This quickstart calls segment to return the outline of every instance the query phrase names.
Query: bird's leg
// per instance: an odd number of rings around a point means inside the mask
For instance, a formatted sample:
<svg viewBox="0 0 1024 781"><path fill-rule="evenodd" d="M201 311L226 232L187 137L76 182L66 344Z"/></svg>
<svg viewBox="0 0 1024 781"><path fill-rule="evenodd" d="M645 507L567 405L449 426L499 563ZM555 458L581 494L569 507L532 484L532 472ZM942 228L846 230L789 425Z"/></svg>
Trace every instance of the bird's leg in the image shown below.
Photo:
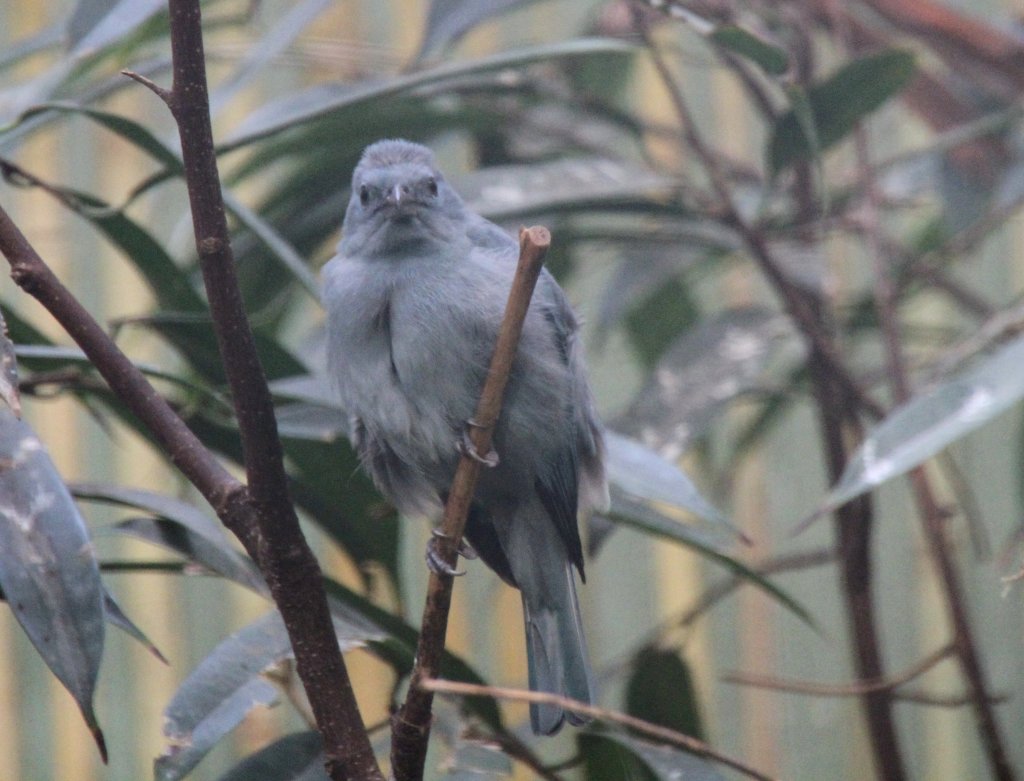
<svg viewBox="0 0 1024 781"><path fill-rule="evenodd" d="M440 530L434 527L431 539L427 542L425 557L429 569L436 573L451 576L463 576L467 572L457 570L447 564L437 547L439 540L449 538ZM478 555L465 539L460 540L457 554L468 560L477 559Z"/></svg>
<svg viewBox="0 0 1024 781"><path fill-rule="evenodd" d="M472 418L470 418L457 444L457 448L461 454L468 456L482 465L493 468L498 465L500 460L497 452L492 448L485 454L481 455L477 450L470 435L470 428L482 428L481 424Z"/></svg>

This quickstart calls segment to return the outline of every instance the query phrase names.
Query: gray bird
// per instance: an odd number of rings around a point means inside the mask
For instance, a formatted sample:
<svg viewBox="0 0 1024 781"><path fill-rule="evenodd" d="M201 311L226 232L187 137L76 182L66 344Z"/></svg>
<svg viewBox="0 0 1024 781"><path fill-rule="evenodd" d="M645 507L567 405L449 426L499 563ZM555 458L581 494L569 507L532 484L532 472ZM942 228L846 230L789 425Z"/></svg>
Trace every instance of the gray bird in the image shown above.
<svg viewBox="0 0 1024 781"><path fill-rule="evenodd" d="M327 311L328 363L350 421L350 436L362 462L383 494L405 514L435 514L446 496L487 371L518 259L518 243L499 227L470 211L436 168L429 148L401 140L384 140L368 146L355 170L338 253L323 270L323 301ZM593 702L593 689L572 568L584 578L583 552L577 525L577 507L604 508L608 502L602 430L587 382L576 318L561 289L546 269L541 275L529 309L493 439L498 463L481 472L465 529L467 543L504 580L521 591L526 633L530 688ZM567 720L576 725L587 720L552 705L530 705L533 732L551 735Z"/></svg>

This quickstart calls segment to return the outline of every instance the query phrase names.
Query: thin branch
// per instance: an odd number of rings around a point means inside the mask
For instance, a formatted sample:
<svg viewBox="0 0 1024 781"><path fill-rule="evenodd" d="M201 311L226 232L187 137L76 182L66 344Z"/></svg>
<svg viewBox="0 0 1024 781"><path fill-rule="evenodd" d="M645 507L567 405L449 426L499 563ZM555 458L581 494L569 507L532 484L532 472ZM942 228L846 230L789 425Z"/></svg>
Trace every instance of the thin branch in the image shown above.
<svg viewBox="0 0 1024 781"><path fill-rule="evenodd" d="M122 70L121 73L125 76L141 84L150 90L162 100L166 104L170 107L172 95L170 91L158 85L146 76L130 70Z"/></svg>
<svg viewBox="0 0 1024 781"><path fill-rule="evenodd" d="M556 772L561 769L566 769L580 763L578 755L551 767L544 765L531 749L510 732L498 733L479 734L471 727L467 730L466 737L470 739L478 739L488 741L498 745L504 753L512 759L520 762L528 768L537 778L541 778L547 781L564 781Z"/></svg>
<svg viewBox="0 0 1024 781"><path fill-rule="evenodd" d="M819 566L833 562L836 557L836 551L826 548L783 554L750 567L751 571L762 576L795 570L801 570ZM735 575L723 579L707 588L682 615L671 620L673 624L682 627L687 627L721 600L743 585L751 583L749 579Z"/></svg>
<svg viewBox="0 0 1024 781"><path fill-rule="evenodd" d="M424 679L417 684L427 691L465 696L483 696L537 704L548 704L608 723L623 725L654 739L683 749L690 753L722 764L759 781L774 781L771 777L733 758L718 751L699 739L623 713L594 706L587 703L546 692L538 692L500 687L495 687L437 679Z"/></svg>
<svg viewBox="0 0 1024 781"><path fill-rule="evenodd" d="M862 680L847 684L823 684L798 680L790 680L769 676L737 672L730 673L720 676L722 680L730 683L822 697L844 697L861 696L870 692L892 691L926 672L953 653L953 645L949 644L934 652L897 675L879 679Z"/></svg>
<svg viewBox="0 0 1024 781"><path fill-rule="evenodd" d="M599 677L606 678L632 665L636 647L653 646L674 630L688 628L720 601L741 587L752 583L751 579L737 575L729 575L708 586L693 602L691 606L678 615L663 620L630 649L604 666ZM766 559L749 567L750 571L762 577L781 572L806 569L834 562L836 555L835 550L820 548L811 550L789 553Z"/></svg>
<svg viewBox="0 0 1024 781"><path fill-rule="evenodd" d="M431 572L412 679L405 702L394 717L391 755L393 776L400 781L417 781L422 778L430 729L433 692L418 685L421 681L437 677L444 647L453 583L453 577ZM470 430L470 436L478 454L491 452L492 431L500 413L502 398L532 294L550 243L550 234L543 226L520 230L520 257L490 366ZM465 454L460 459L448 497L437 543L437 550L444 562L453 569L481 464L477 459Z"/></svg>

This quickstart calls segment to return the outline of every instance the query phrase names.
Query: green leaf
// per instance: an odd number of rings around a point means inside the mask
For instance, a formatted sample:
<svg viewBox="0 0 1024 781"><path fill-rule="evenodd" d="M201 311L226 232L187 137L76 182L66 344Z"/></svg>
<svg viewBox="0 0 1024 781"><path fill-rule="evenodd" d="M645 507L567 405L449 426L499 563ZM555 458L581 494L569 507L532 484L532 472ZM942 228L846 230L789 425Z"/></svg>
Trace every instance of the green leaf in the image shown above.
<svg viewBox="0 0 1024 781"><path fill-rule="evenodd" d="M632 663L632 672L626 689L626 710L629 714L645 720L703 740L705 736L699 709L699 702L690 669L677 652L648 647L644 647L635 656Z"/></svg>
<svg viewBox="0 0 1024 781"><path fill-rule="evenodd" d="M131 324L145 326L158 333L178 349L182 358L208 382L215 384L224 384L226 380L218 346L209 315L205 313L179 312L160 312L153 315L131 319ZM264 372L269 380L305 373L305 366L287 349L270 336L256 329L254 335L256 346Z"/></svg>
<svg viewBox="0 0 1024 781"><path fill-rule="evenodd" d="M182 500L146 490L131 488L115 484L82 482L69 485L74 496L79 500L107 503L114 506L125 507L150 513L164 519L173 521L218 544L228 546L222 527L207 511Z"/></svg>
<svg viewBox="0 0 1024 781"><path fill-rule="evenodd" d="M496 781L511 778L513 770L510 757L492 742L482 739L474 739L460 731L455 737L451 753L441 762L442 772L438 777L439 781Z"/></svg>
<svg viewBox="0 0 1024 781"><path fill-rule="evenodd" d="M296 781L328 781L324 763L323 739L319 732L309 731L286 735L245 759L219 778L218 781Z"/></svg>
<svg viewBox="0 0 1024 781"><path fill-rule="evenodd" d="M709 761L671 746L657 744L614 731L599 729L588 729L587 737L612 742L640 760L653 774L654 778L661 781L725 781L724 777ZM628 775L603 773L596 776L588 775L588 781L629 778Z"/></svg>
<svg viewBox="0 0 1024 781"><path fill-rule="evenodd" d="M141 644L154 656L165 665L169 664L167 659L142 631L124 612L120 606L106 588L104 588L104 603L106 619L112 625L120 629Z"/></svg>
<svg viewBox="0 0 1024 781"><path fill-rule="evenodd" d="M661 356L650 376L626 411L615 420L615 429L638 439L661 452L683 452L709 429L738 398L771 383L771 371L777 364L792 362L801 355L802 345L787 317L774 311L759 307L742 307L721 312L705 318L695 326L679 335Z"/></svg>
<svg viewBox="0 0 1024 781"><path fill-rule="evenodd" d="M923 463L949 445L990 421L1024 398L1024 338L1017 338L966 370L900 406L868 434L836 485L830 492L814 516L826 513Z"/></svg>
<svg viewBox="0 0 1024 781"><path fill-rule="evenodd" d="M785 74L789 67L789 57L787 52L779 46L772 44L744 29L734 25L721 25L711 32L708 38L720 46L757 64L768 74L776 76Z"/></svg>
<svg viewBox="0 0 1024 781"><path fill-rule="evenodd" d="M94 225L135 267L145 280L151 291L163 307L176 310L195 311L205 310L205 304L190 283L187 273L179 267L159 243L143 228L124 214L115 210L106 202L90 194L71 188L50 186L46 190L57 197L62 204Z"/></svg>
<svg viewBox="0 0 1024 781"><path fill-rule="evenodd" d="M189 773L221 739L232 731L255 708L273 706L279 699L278 688L262 676L262 672L291 656L291 646L279 613L272 611L225 639L189 673L164 711L163 732L170 745L169 749L155 761L154 774L158 781L177 781Z"/></svg>
<svg viewBox="0 0 1024 781"><path fill-rule="evenodd" d="M116 524L115 529L176 552L209 570L267 597L268 592L262 578L249 558L238 552L224 540L214 541L174 521L137 518ZM336 621L351 624L354 632L365 639L375 654L394 667L400 675L408 674L413 668L418 632L400 618L374 605L361 595L325 577L324 582L332 615ZM461 658L445 650L442 657L441 674L447 678L481 684L486 682ZM501 717L496 704L490 698L466 698L467 705L496 730L502 729Z"/></svg>
<svg viewBox="0 0 1024 781"><path fill-rule="evenodd" d="M131 143L159 163L163 170L149 177L132 191L129 203L146 191L170 178L184 176L183 164L178 153L161 141L142 125L124 116L67 102L50 102L33 107L22 114L15 126L49 112L69 113L84 116ZM99 199L77 191L57 189L90 208L82 215L92 221L134 261L151 256L156 260L167 253L123 214L126 204L116 210ZM261 216L246 206L228 190L222 192L226 209L261 242L275 260L295 278L310 295L317 299L317 282L307 263L285 239ZM161 266L151 270L148 263L140 268L164 308L189 311L202 308L202 302L195 293L193 301L182 291L178 280L169 279L169 288L153 277L153 273L161 271ZM175 265L168 255L162 265L164 272Z"/></svg>
<svg viewBox="0 0 1024 781"><path fill-rule="evenodd" d="M577 733L576 738L579 752L583 759L583 778L587 781L654 781L653 773L630 751L611 739L605 730L588 729Z"/></svg>
<svg viewBox="0 0 1024 781"><path fill-rule="evenodd" d="M0 587L16 618L48 667L73 696L105 762L107 749L93 707L93 697L104 645L104 590L84 522L44 446L25 422L18 419L10 408L0 404Z"/></svg>
<svg viewBox="0 0 1024 781"><path fill-rule="evenodd" d="M742 533L715 507L703 497L685 474L679 468L639 442L608 430L606 436L607 453L606 462L609 483L615 489L635 501L645 503L658 503L695 516L715 526L728 529L742 537Z"/></svg>
<svg viewBox="0 0 1024 781"><path fill-rule="evenodd" d="M270 595L261 575L253 562L245 555L237 550L224 538L212 538L176 520L145 518L130 518L114 525L112 529L180 554L187 560L201 565L206 569L266 597Z"/></svg>
<svg viewBox="0 0 1024 781"><path fill-rule="evenodd" d="M75 36L75 44L71 51L73 57L84 57L118 42L131 33L150 18L166 7L162 0L120 0L114 3L103 0L84 0L76 10L71 29Z"/></svg>
<svg viewBox="0 0 1024 781"><path fill-rule="evenodd" d="M857 122L882 105L905 86L915 71L915 61L912 53L897 49L892 49L858 59L847 64L826 80L811 87L807 95L820 149L826 150L845 138L854 128ZM779 117L772 130L767 149L767 165L772 176L796 162L812 157L814 150L813 138L809 140L794 109Z"/></svg>
<svg viewBox="0 0 1024 781"><path fill-rule="evenodd" d="M633 304L624 319L624 325L635 355L643 364L647 370L653 369L658 360L681 333L698 321L700 314L700 309L692 293L692 287L678 274L672 278L663 281L644 299Z"/></svg>

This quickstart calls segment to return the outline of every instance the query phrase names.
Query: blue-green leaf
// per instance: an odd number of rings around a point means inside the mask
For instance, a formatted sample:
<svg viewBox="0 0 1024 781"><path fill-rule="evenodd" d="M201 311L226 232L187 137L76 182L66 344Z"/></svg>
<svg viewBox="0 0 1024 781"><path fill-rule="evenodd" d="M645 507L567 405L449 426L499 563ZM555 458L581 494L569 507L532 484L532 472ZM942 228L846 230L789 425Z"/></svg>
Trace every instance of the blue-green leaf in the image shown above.
<svg viewBox="0 0 1024 781"><path fill-rule="evenodd" d="M870 432L815 515L826 513L921 464L948 446L1004 412L1024 398L1024 338L1017 338L966 370L897 408Z"/></svg>
<svg viewBox="0 0 1024 781"><path fill-rule="evenodd" d="M915 71L914 55L904 50L892 49L863 57L847 64L823 82L817 83L808 90L807 97L817 134L818 148L826 150L847 136L861 119L878 108L905 86ZM815 146L803 131L803 124L794 109L781 116L774 125L767 149L767 163L771 175L813 155Z"/></svg>

